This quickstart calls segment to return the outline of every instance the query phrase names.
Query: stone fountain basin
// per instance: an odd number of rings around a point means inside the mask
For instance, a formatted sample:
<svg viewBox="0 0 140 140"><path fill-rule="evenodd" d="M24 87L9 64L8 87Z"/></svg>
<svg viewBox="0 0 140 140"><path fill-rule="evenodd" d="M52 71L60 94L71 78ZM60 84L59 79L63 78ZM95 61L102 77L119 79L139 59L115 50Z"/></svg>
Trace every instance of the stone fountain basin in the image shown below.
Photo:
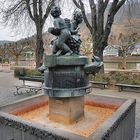
<svg viewBox="0 0 140 140"><path fill-rule="evenodd" d="M62 129L51 127L47 127L38 123L34 123L11 114L11 113L15 112L26 111L33 109L35 106L40 105L46 104L48 101L48 99L46 95L40 94L42 95L37 95L21 100L15 102L4 106L0 107L0 140L58 140L60 139L65 140L69 139L74 140L83 140L87 139L98 140L133 140L134 136L135 124L135 105L136 101L133 99L125 99L112 97L93 95L86 95L85 98L85 104L93 105L103 107L107 107L116 108L116 110L98 129L88 137L77 135L67 131L63 131Z"/></svg>

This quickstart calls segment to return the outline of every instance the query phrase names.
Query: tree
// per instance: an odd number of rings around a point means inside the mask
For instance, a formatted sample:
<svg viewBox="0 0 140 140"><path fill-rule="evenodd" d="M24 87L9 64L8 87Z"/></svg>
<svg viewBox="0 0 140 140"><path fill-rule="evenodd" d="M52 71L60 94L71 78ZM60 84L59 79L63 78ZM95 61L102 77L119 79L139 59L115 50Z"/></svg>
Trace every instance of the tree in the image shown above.
<svg viewBox="0 0 140 140"><path fill-rule="evenodd" d="M32 49L30 46L30 44L28 40L29 39L23 39L25 40L16 41L18 42L11 43L7 46L7 50L8 50L10 55L14 57L15 57L15 65L17 65L18 67L19 58L23 52L27 50Z"/></svg>
<svg viewBox="0 0 140 140"><path fill-rule="evenodd" d="M102 61L103 59L103 51L108 44L108 38L111 31L112 25L114 21L114 18L116 14L123 5L125 4L126 0L90 0L88 2L90 8L91 16L91 22L89 21L87 16L86 13L86 4L88 3L84 3L84 0L73 0L74 4L80 9L82 10L84 20L86 25L90 32L92 37L93 47L93 53L101 58ZM109 13L108 11L106 22L105 19L105 13L107 8L109 8ZM87 2L86 0L85 2Z"/></svg>
<svg viewBox="0 0 140 140"><path fill-rule="evenodd" d="M28 23L31 21L33 21L35 25L36 29L36 50L36 66L37 68L42 65L43 55L44 50L43 48L42 31L46 20L48 16L52 6L54 5L55 1L56 0L14 0L16 1L10 0L3 0L3 3L1 3L1 12L2 18L4 23L9 24L13 27L11 28L18 26L21 22L22 24L27 22ZM26 25L28 25L27 23Z"/></svg>
<svg viewBox="0 0 140 140"><path fill-rule="evenodd" d="M137 33L133 33L128 35L126 34L121 33L117 36L113 36L113 35L109 37L109 43L111 46L118 45L119 55L120 57L121 55L122 60L121 69L126 69L126 59L127 55L129 55L133 50L136 43L138 42L139 36Z"/></svg>
<svg viewBox="0 0 140 140"><path fill-rule="evenodd" d="M8 60L9 62L9 53L7 49L7 44L4 44L0 46L0 55L2 63L5 61L3 60Z"/></svg>
<svg viewBox="0 0 140 140"><path fill-rule="evenodd" d="M136 43L138 39L137 33L134 33L129 35L125 35L121 33L120 32L118 39L119 49L120 55L122 58L122 69L126 69L126 58L129 53L130 50L132 53L132 49L133 50Z"/></svg>
<svg viewBox="0 0 140 140"><path fill-rule="evenodd" d="M82 43L80 49L81 54L84 55L89 56L87 57L92 58L92 44L91 37L86 37L88 38L83 38Z"/></svg>

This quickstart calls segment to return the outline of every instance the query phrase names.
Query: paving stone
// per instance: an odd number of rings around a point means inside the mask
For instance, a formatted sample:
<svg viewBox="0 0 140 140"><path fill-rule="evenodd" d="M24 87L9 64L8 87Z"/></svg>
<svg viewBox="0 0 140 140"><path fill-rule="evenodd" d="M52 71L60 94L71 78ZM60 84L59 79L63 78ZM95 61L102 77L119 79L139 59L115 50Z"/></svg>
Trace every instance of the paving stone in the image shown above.
<svg viewBox="0 0 140 140"><path fill-rule="evenodd" d="M0 72L0 106L13 102L16 100L22 99L28 96L31 96L28 94L24 94L15 96L14 93L15 92L16 92L15 84L16 85L21 85L22 83L22 81L20 81L16 78L14 78L13 73L14 72L8 72L10 73L4 72Z"/></svg>

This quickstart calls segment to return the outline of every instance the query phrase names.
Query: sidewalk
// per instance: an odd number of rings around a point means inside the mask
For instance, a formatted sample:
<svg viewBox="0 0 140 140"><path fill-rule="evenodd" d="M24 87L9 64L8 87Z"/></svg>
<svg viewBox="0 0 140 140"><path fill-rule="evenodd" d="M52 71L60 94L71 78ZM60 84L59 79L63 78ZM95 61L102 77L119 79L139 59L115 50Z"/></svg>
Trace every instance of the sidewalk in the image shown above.
<svg viewBox="0 0 140 140"><path fill-rule="evenodd" d="M22 81L20 81L17 79L13 77L13 72L5 73L7 72L0 72L0 106L14 101L20 99L22 99L30 95L25 94L23 95L14 96L13 93L15 90L14 85L18 85L22 84ZM118 92L117 90L103 89L93 88L91 94L94 95L112 96L116 97L127 98L132 98L136 99L136 135L134 140L140 140L140 93L130 92Z"/></svg>
<svg viewBox="0 0 140 140"><path fill-rule="evenodd" d="M13 94L16 90L17 89L13 86L17 85L21 85L22 83L22 81L20 81L16 78L13 77L13 73L12 71L10 72L0 72L0 106L3 105L4 105L8 103L13 102L16 100L22 99L30 95L25 94L23 95L16 96Z"/></svg>

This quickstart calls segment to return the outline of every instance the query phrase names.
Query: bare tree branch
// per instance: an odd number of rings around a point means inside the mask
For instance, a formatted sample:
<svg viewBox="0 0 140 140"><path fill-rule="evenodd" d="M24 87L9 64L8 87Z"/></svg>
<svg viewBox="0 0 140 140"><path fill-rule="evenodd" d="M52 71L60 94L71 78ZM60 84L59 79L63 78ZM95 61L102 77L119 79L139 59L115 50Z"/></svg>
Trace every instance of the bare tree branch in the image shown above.
<svg viewBox="0 0 140 140"><path fill-rule="evenodd" d="M83 13L83 17L86 25L92 34L92 27L89 22L86 15L84 4L82 1L83 0L79 0L80 5L82 13Z"/></svg>
<svg viewBox="0 0 140 140"><path fill-rule="evenodd" d="M81 7L79 3L75 0L73 0L74 5L75 4L77 8L81 9Z"/></svg>
<svg viewBox="0 0 140 140"><path fill-rule="evenodd" d="M49 3L46 9L45 16L44 14L43 21L43 25L45 23L46 19L48 16L52 6L54 5L56 0L49 0Z"/></svg>
<svg viewBox="0 0 140 140"><path fill-rule="evenodd" d="M37 6L37 0L33 0L33 12L35 20L37 21L39 15L38 14L37 9L38 11Z"/></svg>
<svg viewBox="0 0 140 140"><path fill-rule="evenodd" d="M120 0L122 1L116 0L114 0L108 14L107 23L106 21L105 32L104 36L105 38L104 37L105 41L108 37L110 33L112 25L114 21L114 17L115 15L121 7L126 1L127 0Z"/></svg>
<svg viewBox="0 0 140 140"><path fill-rule="evenodd" d="M103 4L104 6L103 7L103 11L105 11L105 9L106 9L109 2L109 0L105 0Z"/></svg>
<svg viewBox="0 0 140 140"><path fill-rule="evenodd" d="M34 19L32 12L31 11L30 2L29 4L30 0L26 0L26 3L29 14L30 18L34 21L35 21L35 17Z"/></svg>
<svg viewBox="0 0 140 140"><path fill-rule="evenodd" d="M42 12L43 14L42 9L42 0L39 0L39 4L38 2L39 6L39 16L42 21Z"/></svg>
<svg viewBox="0 0 140 140"><path fill-rule="evenodd" d="M115 10L115 15L118 11L122 6L123 5L125 5L123 4L127 1L126 0L123 0L119 1L119 2L116 7Z"/></svg>
<svg viewBox="0 0 140 140"><path fill-rule="evenodd" d="M96 6L94 0L89 0L89 2L91 10L92 26L92 34L95 35L97 30L97 17L96 13L97 15L96 10Z"/></svg>

